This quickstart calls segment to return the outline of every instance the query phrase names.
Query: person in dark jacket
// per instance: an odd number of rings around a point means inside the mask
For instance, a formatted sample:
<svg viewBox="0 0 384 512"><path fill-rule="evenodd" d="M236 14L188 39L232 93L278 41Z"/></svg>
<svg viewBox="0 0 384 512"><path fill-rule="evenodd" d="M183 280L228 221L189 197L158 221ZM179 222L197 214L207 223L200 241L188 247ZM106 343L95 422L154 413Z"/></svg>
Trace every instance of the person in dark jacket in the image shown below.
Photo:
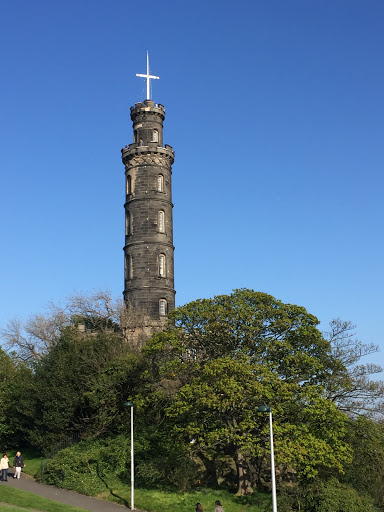
<svg viewBox="0 0 384 512"><path fill-rule="evenodd" d="M15 468L15 472L13 478L17 478L20 479L21 472L21 468L25 467L25 465L22 456L21 458L21 453L18 451L16 454L16 455L13 462L13 467Z"/></svg>

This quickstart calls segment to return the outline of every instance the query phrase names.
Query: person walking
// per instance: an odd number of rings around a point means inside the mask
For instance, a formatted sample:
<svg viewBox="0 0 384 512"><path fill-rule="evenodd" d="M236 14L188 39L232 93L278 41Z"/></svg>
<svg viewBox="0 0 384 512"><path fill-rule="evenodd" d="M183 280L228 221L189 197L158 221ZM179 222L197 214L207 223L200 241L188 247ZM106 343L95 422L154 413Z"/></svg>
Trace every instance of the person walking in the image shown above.
<svg viewBox="0 0 384 512"><path fill-rule="evenodd" d="M3 481L7 481L8 477L9 460L7 456L7 454L3 454L3 456L0 461L1 476L1 480Z"/></svg>
<svg viewBox="0 0 384 512"><path fill-rule="evenodd" d="M224 512L224 509L219 500L216 500L215 503L215 507L214 512Z"/></svg>
<svg viewBox="0 0 384 512"><path fill-rule="evenodd" d="M21 468L25 467L25 465L22 457L20 452L19 450L16 454L16 455L13 462L13 466L15 469L15 473L13 477L13 478L17 478L20 479L21 472Z"/></svg>

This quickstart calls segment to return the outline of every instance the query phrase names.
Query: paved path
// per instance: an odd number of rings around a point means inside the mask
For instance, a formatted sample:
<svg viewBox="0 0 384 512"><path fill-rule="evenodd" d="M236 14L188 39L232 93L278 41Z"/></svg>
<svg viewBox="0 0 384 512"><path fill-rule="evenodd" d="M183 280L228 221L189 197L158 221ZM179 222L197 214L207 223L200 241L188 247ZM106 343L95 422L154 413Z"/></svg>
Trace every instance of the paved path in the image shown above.
<svg viewBox="0 0 384 512"><path fill-rule="evenodd" d="M79 507L92 512L122 512L130 510L128 506L124 506L90 497L68 490L56 488L56 487L39 483L23 474L22 474L20 479L14 479L11 472L7 482L0 482L0 485L6 485L34 493L42 497L70 505ZM135 509L138 512L142 512L141 510Z"/></svg>

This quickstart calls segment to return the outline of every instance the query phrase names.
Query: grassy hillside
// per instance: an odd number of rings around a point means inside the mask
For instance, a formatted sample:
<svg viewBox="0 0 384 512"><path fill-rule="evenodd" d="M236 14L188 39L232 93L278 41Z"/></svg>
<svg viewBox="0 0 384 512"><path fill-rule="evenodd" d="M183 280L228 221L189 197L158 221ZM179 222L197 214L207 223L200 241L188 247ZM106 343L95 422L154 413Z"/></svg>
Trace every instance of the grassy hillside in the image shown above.
<svg viewBox="0 0 384 512"><path fill-rule="evenodd" d="M71 506L60 503L44 498L32 493L3 485L0 489L0 509L9 512L15 511L20 512L26 511L41 512L87 512L85 509ZM2 506L2 504L13 505L15 506L8 507Z"/></svg>

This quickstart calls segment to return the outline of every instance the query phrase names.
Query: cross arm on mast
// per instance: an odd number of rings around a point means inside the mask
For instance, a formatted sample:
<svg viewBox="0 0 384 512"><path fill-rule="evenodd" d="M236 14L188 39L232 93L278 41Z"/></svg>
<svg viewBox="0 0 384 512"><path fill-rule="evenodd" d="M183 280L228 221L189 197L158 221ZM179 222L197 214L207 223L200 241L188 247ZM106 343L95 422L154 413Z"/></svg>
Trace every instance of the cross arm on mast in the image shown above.
<svg viewBox="0 0 384 512"><path fill-rule="evenodd" d="M136 74L136 76L141 77L153 79L159 79L160 77L155 76L151 75L141 74Z"/></svg>
<svg viewBox="0 0 384 512"><path fill-rule="evenodd" d="M136 74L136 76L145 78L147 83L147 97L146 99L150 100L150 80L153 79L158 79L161 77L155 76L150 74L149 69L149 55L147 51L147 73L145 74Z"/></svg>

